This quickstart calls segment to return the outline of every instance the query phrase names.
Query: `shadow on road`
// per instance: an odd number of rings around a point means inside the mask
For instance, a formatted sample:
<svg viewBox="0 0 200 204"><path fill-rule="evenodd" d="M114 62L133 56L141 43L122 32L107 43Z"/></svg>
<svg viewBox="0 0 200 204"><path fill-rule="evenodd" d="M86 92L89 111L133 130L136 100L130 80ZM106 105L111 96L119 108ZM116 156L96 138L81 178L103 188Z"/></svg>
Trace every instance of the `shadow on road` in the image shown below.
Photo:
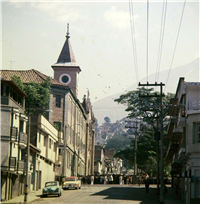
<svg viewBox="0 0 200 204"><path fill-rule="evenodd" d="M103 199L113 199L126 200L137 201L141 201L140 204L155 204L159 203L159 197L157 194L157 189L153 188L149 188L149 192L147 195L145 188L129 187L111 187L109 188L104 190L97 193L90 195L93 196L108 196Z"/></svg>

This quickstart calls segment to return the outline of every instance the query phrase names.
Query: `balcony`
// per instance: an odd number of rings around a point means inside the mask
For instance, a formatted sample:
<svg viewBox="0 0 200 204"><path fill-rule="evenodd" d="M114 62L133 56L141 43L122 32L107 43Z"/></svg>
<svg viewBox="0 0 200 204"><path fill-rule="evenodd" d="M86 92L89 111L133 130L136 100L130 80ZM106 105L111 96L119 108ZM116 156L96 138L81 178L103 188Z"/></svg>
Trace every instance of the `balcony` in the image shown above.
<svg viewBox="0 0 200 204"><path fill-rule="evenodd" d="M10 141L13 142L17 142L18 130L18 128L16 127L11 127L11 134Z"/></svg>
<svg viewBox="0 0 200 204"><path fill-rule="evenodd" d="M200 99L198 98L194 98L196 99L190 99L188 100L187 109L187 114L199 113L200 111Z"/></svg>
<svg viewBox="0 0 200 204"><path fill-rule="evenodd" d="M173 143L172 140L169 144L166 158L167 162L171 162L170 161L172 162L172 158L177 150L179 145L178 143Z"/></svg>
<svg viewBox="0 0 200 204"><path fill-rule="evenodd" d="M172 141L175 142L181 142L183 137L183 128L174 128L172 137Z"/></svg>
<svg viewBox="0 0 200 204"><path fill-rule="evenodd" d="M58 141L59 143L63 143L63 133L60 131L58 131Z"/></svg>
<svg viewBox="0 0 200 204"><path fill-rule="evenodd" d="M24 172L25 165L23 164L25 164L23 160L21 160L17 162L17 173L19 174L23 174Z"/></svg>
<svg viewBox="0 0 200 204"><path fill-rule="evenodd" d="M12 98L8 96L1 96L1 104L4 105L8 105L12 107L19 108L19 112L22 113L24 112L24 109L21 104L16 101Z"/></svg>
<svg viewBox="0 0 200 204"><path fill-rule="evenodd" d="M18 144L21 149L22 149L26 148L27 144L27 135L25 133L21 132L19 134L19 144Z"/></svg>
<svg viewBox="0 0 200 204"><path fill-rule="evenodd" d="M16 171L17 168L17 164L16 166L17 162L16 163L17 159L16 157L10 157L9 160L9 170L12 171Z"/></svg>
<svg viewBox="0 0 200 204"><path fill-rule="evenodd" d="M177 126L181 127L185 127L186 125L186 118L184 117L179 117L178 119Z"/></svg>
<svg viewBox="0 0 200 204"><path fill-rule="evenodd" d="M186 151L186 149L184 148L180 148L178 155L178 161L181 162L181 163L186 161L187 159L185 155Z"/></svg>
<svg viewBox="0 0 200 204"><path fill-rule="evenodd" d="M168 128L167 131L167 136L170 140L172 137L174 126L177 122L177 118L171 118L169 122Z"/></svg>
<svg viewBox="0 0 200 204"><path fill-rule="evenodd" d="M9 105L9 97L7 96L1 96L1 104L4 105Z"/></svg>

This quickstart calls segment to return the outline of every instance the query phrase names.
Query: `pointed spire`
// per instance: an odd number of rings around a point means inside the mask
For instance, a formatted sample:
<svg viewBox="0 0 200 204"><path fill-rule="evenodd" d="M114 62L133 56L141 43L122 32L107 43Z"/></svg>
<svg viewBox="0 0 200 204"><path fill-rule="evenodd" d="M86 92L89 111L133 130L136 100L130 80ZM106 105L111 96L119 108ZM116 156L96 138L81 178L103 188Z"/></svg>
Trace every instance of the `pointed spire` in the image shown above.
<svg viewBox="0 0 200 204"><path fill-rule="evenodd" d="M69 62L76 63L76 62L73 51L71 45L69 38L70 38L69 33L69 22L67 25L67 31L66 40L64 44L58 59L57 62L58 63L64 63Z"/></svg>

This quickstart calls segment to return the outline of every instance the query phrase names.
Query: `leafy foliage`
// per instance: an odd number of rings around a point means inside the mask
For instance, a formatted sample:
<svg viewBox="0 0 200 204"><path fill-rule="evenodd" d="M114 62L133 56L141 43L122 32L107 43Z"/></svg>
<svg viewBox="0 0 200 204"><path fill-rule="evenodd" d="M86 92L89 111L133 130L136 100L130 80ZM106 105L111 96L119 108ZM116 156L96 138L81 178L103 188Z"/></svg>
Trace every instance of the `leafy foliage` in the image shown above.
<svg viewBox="0 0 200 204"><path fill-rule="evenodd" d="M104 119L106 123L110 123L111 121L109 117L105 117Z"/></svg>
<svg viewBox="0 0 200 204"><path fill-rule="evenodd" d="M19 76L14 75L12 78L12 81L16 83L28 96L26 99L25 109L26 108L30 113L37 112L38 109L40 113L42 111L40 110L45 110L49 108L50 95L50 91L51 81L49 76L44 82L40 83L38 83L32 82L28 84L24 84Z"/></svg>
<svg viewBox="0 0 200 204"><path fill-rule="evenodd" d="M130 139L127 137L122 136L118 135L114 135L113 137L107 140L107 143L105 148L108 149L114 148L116 151L117 152L126 148L130 147L130 143L131 143Z"/></svg>
<svg viewBox="0 0 200 204"><path fill-rule="evenodd" d="M128 113L128 118L135 118L139 116L143 118L143 125L140 126L141 135L138 139L137 144L138 147L137 152L137 163L138 167L151 175L155 175L157 168L157 151L156 153L157 146L157 142L154 137L155 132L160 130L160 108L161 102L160 97L155 97L160 95L158 92L153 92L153 89L147 89L143 87L139 88L135 91L128 92L127 94L122 95L117 99L115 101L122 104L126 104L128 106L126 110L129 114ZM130 148L128 148L119 152L115 155L116 157L125 158L129 161L130 165L134 163L134 144L135 140L133 140ZM163 118L165 118L167 114L168 110L168 106L164 106L169 104L170 99L174 97L174 94L168 93L163 99ZM163 134L164 138L164 156L166 153L169 141L166 137L166 130L167 126L164 126ZM142 95L154 95L154 97L139 97L139 93L142 93Z"/></svg>

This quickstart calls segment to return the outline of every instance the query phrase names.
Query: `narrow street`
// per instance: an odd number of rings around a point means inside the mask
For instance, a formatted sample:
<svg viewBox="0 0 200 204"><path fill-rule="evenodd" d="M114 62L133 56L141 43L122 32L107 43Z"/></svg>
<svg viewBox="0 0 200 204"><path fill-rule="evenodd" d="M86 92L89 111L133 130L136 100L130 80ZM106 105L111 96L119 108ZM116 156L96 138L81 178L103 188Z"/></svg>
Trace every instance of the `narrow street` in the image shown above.
<svg viewBox="0 0 200 204"><path fill-rule="evenodd" d="M105 185L107 186L101 185L96 185L92 186L88 185L84 185L80 190L66 190L62 191L62 196L60 197L54 196L42 197L34 201L33 203L41 204L58 203L65 203L76 204L81 203L79 204L86 203L96 203L94 204L101 203L108 204L112 203L121 204L131 203L138 204L157 204L159 198L156 194L156 190L155 188L151 188L149 194L146 194L144 186L139 187L137 186L133 186Z"/></svg>
<svg viewBox="0 0 200 204"><path fill-rule="evenodd" d="M96 204L100 203L109 204L113 203L118 204L127 204L131 203L136 204L155 204L159 203L159 196L155 194L157 193L156 188L156 184L151 186L148 194L146 194L145 189L143 184L139 187L135 185L125 185L121 186L117 185L96 185L92 186L88 185L84 185L80 190L68 190L62 191L62 196L60 197L54 196L44 197L40 197L40 195L36 195L39 197L31 203L43 204L56 203L80 204L85 203L92 203ZM178 199L174 198L174 196L170 196L170 191L166 200L165 204L175 204L183 203Z"/></svg>

